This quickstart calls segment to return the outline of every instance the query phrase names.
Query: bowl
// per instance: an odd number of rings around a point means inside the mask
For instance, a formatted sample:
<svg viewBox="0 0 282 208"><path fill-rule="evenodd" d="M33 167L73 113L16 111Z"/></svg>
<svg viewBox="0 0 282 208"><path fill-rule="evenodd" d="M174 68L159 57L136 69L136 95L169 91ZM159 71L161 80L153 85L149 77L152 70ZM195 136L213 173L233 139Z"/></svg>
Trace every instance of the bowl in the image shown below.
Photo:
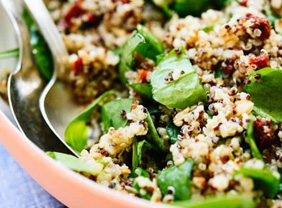
<svg viewBox="0 0 282 208"><path fill-rule="evenodd" d="M64 167L49 157L40 149L21 133L18 128L17 128L10 110L7 104L0 98L0 142L14 158L28 173L39 184L52 195L68 207L80 208L85 207L89 208L94 207L101 207L105 208L120 207L127 208L138 207L142 208L155 207L165 207L158 204L154 203L127 195L110 189L94 182ZM15 33L10 22L3 9L0 6L0 23L1 27L0 40L0 51L17 48L17 43ZM12 58L0 62L0 75L2 73L1 69L6 68L13 70L17 64L17 58Z"/></svg>

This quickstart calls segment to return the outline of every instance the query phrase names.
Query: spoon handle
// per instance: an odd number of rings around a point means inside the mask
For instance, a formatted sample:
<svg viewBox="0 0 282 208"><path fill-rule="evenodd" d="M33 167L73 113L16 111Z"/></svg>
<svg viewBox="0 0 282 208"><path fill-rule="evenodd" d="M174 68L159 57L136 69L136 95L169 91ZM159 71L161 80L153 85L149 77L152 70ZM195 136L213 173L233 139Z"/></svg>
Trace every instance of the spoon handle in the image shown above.
<svg viewBox="0 0 282 208"><path fill-rule="evenodd" d="M64 71L68 57L68 53L66 49L65 45L59 32L52 18L43 1L41 0L24 0L25 3L27 7L34 19L37 23L39 27L41 32L50 48L51 52L52 50L53 57L57 66L55 66L55 75Z"/></svg>

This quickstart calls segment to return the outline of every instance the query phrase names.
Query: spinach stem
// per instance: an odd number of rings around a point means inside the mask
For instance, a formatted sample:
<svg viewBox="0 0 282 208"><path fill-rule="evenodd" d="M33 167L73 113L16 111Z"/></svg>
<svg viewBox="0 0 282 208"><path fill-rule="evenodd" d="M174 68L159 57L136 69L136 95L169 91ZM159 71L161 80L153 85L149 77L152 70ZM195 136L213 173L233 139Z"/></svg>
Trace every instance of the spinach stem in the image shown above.
<svg viewBox="0 0 282 208"><path fill-rule="evenodd" d="M3 59L18 57L19 53L19 48L14 48L16 49L12 49L0 52L0 60Z"/></svg>

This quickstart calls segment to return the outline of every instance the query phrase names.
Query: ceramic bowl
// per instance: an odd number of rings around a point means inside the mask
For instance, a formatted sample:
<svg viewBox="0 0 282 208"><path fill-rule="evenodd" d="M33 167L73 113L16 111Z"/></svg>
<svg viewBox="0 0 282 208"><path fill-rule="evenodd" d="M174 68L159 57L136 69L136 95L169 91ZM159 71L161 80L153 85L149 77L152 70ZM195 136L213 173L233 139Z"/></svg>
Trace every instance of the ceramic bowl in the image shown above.
<svg viewBox="0 0 282 208"><path fill-rule="evenodd" d="M22 134L16 126L8 106L3 100L0 100L0 142L14 158L43 188L68 207L87 208L95 207L104 208L120 207L127 208L138 207L142 208L149 207L161 207L160 205L120 193L98 184L72 171L67 169L47 156L43 151L36 146L27 138ZM14 31L8 18L2 8L0 6L0 24L1 28L0 39L0 51L11 49L17 47L17 43ZM14 69L17 63L17 58L6 60L1 60L0 65L0 74L3 73L3 68Z"/></svg>

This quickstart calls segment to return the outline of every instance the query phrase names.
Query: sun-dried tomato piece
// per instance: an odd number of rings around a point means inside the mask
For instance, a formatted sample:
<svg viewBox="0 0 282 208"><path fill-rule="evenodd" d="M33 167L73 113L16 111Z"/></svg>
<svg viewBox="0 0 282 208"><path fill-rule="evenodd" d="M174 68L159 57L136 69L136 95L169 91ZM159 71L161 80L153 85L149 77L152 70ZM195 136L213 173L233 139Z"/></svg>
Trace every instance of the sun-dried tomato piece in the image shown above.
<svg viewBox="0 0 282 208"><path fill-rule="evenodd" d="M147 83L148 81L147 80L147 76L148 72L145 70L139 70L138 72L139 80L140 78L139 82L142 83Z"/></svg>
<svg viewBox="0 0 282 208"><path fill-rule="evenodd" d="M68 11L64 16L64 20L68 23L70 22L72 18L76 18L84 14L85 12L86 11L82 8L81 8L80 4L76 2L77 3L72 4L72 5Z"/></svg>
<svg viewBox="0 0 282 208"><path fill-rule="evenodd" d="M245 17L241 20L244 22L244 21L248 21L252 23L250 27L253 31L254 33L256 29L260 30L261 34L257 37L262 41L263 41L269 38L271 33L271 27L269 21L265 18L261 18L263 17L256 16L250 13L247 13Z"/></svg>
<svg viewBox="0 0 282 208"><path fill-rule="evenodd" d="M83 71L83 63L82 58L79 57L72 65L72 69L75 73L76 74L77 74Z"/></svg>
<svg viewBox="0 0 282 208"><path fill-rule="evenodd" d="M269 66L269 58L267 54L262 54L256 57L250 57L249 62L252 65L256 65L258 69L261 69L266 67Z"/></svg>
<svg viewBox="0 0 282 208"><path fill-rule="evenodd" d="M260 149L263 150L270 147L271 145L275 145L277 141L277 139L275 135L275 131L272 126L272 122L271 120L267 120L265 121L259 118L254 121L254 136L257 142Z"/></svg>

